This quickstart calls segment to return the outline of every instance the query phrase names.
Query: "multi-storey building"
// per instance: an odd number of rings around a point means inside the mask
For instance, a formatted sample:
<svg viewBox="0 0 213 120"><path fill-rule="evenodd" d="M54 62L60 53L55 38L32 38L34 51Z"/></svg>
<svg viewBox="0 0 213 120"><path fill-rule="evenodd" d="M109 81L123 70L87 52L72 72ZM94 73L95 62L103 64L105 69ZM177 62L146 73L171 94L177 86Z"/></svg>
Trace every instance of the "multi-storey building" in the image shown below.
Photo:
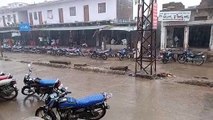
<svg viewBox="0 0 213 120"><path fill-rule="evenodd" d="M180 2L175 3L177 2L169 2L171 3L163 4L163 8L161 8L165 11L175 11L184 9L186 7Z"/></svg>
<svg viewBox="0 0 213 120"><path fill-rule="evenodd" d="M213 4L212 0L202 0L201 4L197 6L191 7L177 11L168 11L164 14L164 18L168 20L166 20L161 22L162 23L161 30L161 49L169 48L174 47L182 48L186 49L191 48L208 49L213 50ZM184 13L189 13L188 15ZM166 11L161 11L164 12Z"/></svg>
<svg viewBox="0 0 213 120"><path fill-rule="evenodd" d="M133 5L132 0L60 0L56 1L53 1L45 2L37 4L26 5L22 5L15 7L9 7L5 9L5 8L0 9L0 16L2 20L0 23L0 27L8 26L7 25L7 23L14 23L27 22L27 21L32 25L53 24L57 24L83 22L104 21L109 21L109 20L117 22L123 22L132 20L133 9ZM17 3L15 4L11 4L11 6L17 5Z"/></svg>
<svg viewBox="0 0 213 120"><path fill-rule="evenodd" d="M96 30L104 30L101 32L109 32L110 30L119 31L127 31L126 34L130 31L128 27L120 28L116 28L112 29L112 25L122 24L128 26L132 22L133 18L133 0L57 0L55 1L50 1L37 4L24 5L13 8L0 9L0 18L3 20L0 20L0 33L11 32L10 28L11 29L18 31L18 25L22 23L29 23L32 28L30 34L32 35L27 35L23 38L28 39L38 39L38 37L42 36L49 39L56 39L60 38L63 44L69 43L66 41L74 41L69 39L77 39L79 44L82 39L83 42L88 41L93 45L102 41L100 37L97 37L97 33L101 34ZM118 36L114 31L113 35L109 35L110 37L117 35L117 39L120 40L125 38ZM109 29L104 28L107 26L110 26ZM123 36L127 36L129 35L121 35ZM109 41L112 38L108 38ZM99 42L96 41L99 39ZM22 35L26 33L20 34Z"/></svg>
<svg viewBox="0 0 213 120"><path fill-rule="evenodd" d="M22 7L29 5L25 3L14 3L12 4L7 5L9 6L5 6L0 8L0 27L4 27L15 26L20 23L22 22L26 22L24 23L28 22L27 11L25 8Z"/></svg>

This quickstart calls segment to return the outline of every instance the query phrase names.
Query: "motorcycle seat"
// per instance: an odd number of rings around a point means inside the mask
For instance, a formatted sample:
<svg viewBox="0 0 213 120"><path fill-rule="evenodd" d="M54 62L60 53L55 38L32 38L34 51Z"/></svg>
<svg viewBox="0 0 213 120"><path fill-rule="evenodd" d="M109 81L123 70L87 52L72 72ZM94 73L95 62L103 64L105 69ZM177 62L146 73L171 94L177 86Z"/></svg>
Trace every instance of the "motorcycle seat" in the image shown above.
<svg viewBox="0 0 213 120"><path fill-rule="evenodd" d="M7 78L7 76L0 76L0 80L8 79Z"/></svg>
<svg viewBox="0 0 213 120"><path fill-rule="evenodd" d="M0 81L0 86L8 84L13 80L11 79L5 79Z"/></svg>
<svg viewBox="0 0 213 120"><path fill-rule="evenodd" d="M54 85L59 81L57 80L48 80L42 79L38 81L41 86L44 87L54 87Z"/></svg>
<svg viewBox="0 0 213 120"><path fill-rule="evenodd" d="M5 75L7 76L3 75L5 76L0 76L0 80L9 79L13 77L11 76L9 76Z"/></svg>
<svg viewBox="0 0 213 120"><path fill-rule="evenodd" d="M88 96L83 98L77 99L70 97L65 97L60 99L59 102L60 103L59 106L61 108L80 108L87 107L98 104L99 103L103 103L105 99L104 95L102 94L93 94L95 95Z"/></svg>
<svg viewBox="0 0 213 120"><path fill-rule="evenodd" d="M103 94L93 94L95 95L91 95L83 98L77 99L76 98L76 103L78 107L86 107L100 103L104 102L105 98Z"/></svg>
<svg viewBox="0 0 213 120"><path fill-rule="evenodd" d="M200 56L204 54L201 52L196 54L198 56Z"/></svg>

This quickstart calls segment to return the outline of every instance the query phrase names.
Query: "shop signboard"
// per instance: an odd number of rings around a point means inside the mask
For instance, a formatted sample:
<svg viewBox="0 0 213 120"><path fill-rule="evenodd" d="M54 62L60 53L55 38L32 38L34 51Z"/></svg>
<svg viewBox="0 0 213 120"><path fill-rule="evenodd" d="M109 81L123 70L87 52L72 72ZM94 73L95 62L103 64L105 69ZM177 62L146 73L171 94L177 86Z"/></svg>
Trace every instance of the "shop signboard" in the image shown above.
<svg viewBox="0 0 213 120"><path fill-rule="evenodd" d="M19 25L19 31L22 32L27 32L31 31L31 28L29 24L27 23L22 23L20 24Z"/></svg>
<svg viewBox="0 0 213 120"><path fill-rule="evenodd" d="M170 21L182 21L182 22L186 21L190 21L191 15L191 11L170 11L166 12L160 12L159 15L159 21L167 22Z"/></svg>

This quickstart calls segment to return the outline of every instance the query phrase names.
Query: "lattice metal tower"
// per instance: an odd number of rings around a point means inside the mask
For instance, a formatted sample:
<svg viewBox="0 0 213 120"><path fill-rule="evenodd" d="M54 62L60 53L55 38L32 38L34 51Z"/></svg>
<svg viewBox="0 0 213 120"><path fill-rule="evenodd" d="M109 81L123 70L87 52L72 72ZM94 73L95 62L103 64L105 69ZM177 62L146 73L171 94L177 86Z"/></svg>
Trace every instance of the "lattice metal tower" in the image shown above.
<svg viewBox="0 0 213 120"><path fill-rule="evenodd" d="M148 75L152 75L156 74L156 29L153 29L154 25L153 23L155 18L154 17L153 13L156 11L157 4L157 0L138 0L138 10L137 25L138 37L138 41L137 48L138 52L136 52L135 75L136 74Z"/></svg>

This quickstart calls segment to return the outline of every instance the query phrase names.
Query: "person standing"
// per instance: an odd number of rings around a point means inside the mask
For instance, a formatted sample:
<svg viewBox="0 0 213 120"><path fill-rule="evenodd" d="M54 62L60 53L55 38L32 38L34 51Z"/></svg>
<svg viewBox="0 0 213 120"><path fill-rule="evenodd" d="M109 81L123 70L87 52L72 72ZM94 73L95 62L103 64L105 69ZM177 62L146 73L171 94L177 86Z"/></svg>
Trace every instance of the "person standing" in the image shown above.
<svg viewBox="0 0 213 120"><path fill-rule="evenodd" d="M177 48L179 43L179 39L176 35L174 39L175 43L175 47Z"/></svg>
<svg viewBox="0 0 213 120"><path fill-rule="evenodd" d="M0 39L0 50L1 56L3 59L3 52L2 45L2 41Z"/></svg>

